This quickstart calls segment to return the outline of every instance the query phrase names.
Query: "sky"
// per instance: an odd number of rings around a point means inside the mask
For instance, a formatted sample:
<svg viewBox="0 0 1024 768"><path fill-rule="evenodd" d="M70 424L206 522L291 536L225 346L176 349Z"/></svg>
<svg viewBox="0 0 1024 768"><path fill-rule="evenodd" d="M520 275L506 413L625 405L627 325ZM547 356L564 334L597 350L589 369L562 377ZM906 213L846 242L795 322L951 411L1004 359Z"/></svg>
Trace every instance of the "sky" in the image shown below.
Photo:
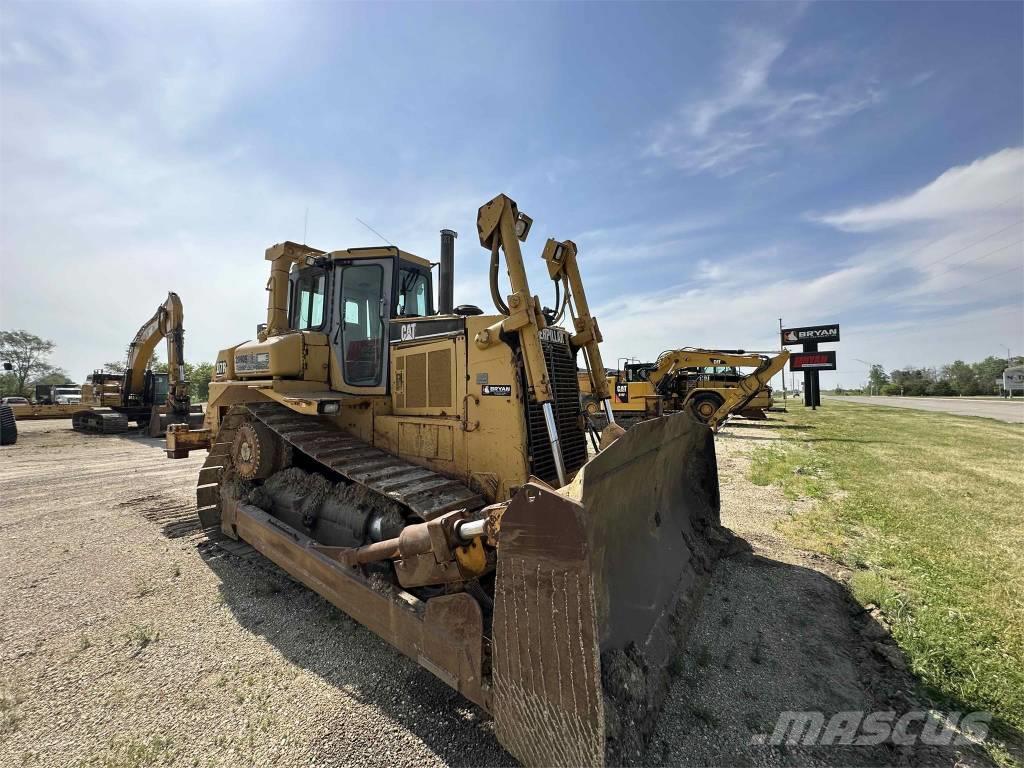
<svg viewBox="0 0 1024 768"><path fill-rule="evenodd" d="M456 229L456 302L491 307L486 279L488 255L475 236L476 209L501 191L536 221L524 250L534 292L550 305L554 294L539 257L546 237L575 240L590 302L603 331L605 364L683 346L776 350L779 328L839 322L838 372L822 374L822 387L860 385L870 362L897 369L1024 352L1024 3L780 3L369 4L316 2L109 3L5 2L0 6L0 329L25 329L57 343L52 359L79 381L106 361L121 359L133 334L173 289L184 302L187 359L213 361L218 350L250 338L265 319L266 246L291 239L326 250L380 244L363 222L404 249L436 261L441 227Z"/></svg>

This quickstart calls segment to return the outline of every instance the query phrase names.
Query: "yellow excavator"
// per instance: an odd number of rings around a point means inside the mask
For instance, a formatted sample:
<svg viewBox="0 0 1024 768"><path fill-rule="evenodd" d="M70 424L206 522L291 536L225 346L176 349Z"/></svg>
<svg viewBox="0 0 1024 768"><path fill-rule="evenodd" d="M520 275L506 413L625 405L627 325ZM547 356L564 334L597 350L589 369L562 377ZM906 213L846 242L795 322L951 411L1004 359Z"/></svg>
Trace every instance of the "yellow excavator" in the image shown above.
<svg viewBox="0 0 1024 768"><path fill-rule="evenodd" d="M654 363L628 362L608 378L608 386L614 395L612 409L618 419L625 423L669 412L684 410L716 432L730 416L737 414L756 419L765 419L764 410L773 404L769 382L784 366L789 357L788 350L772 356L740 350L713 350L688 347L663 352ZM599 411L591 396L584 392L584 406L592 415ZM741 374L740 368L754 368L749 374Z"/></svg>
<svg viewBox="0 0 1024 768"><path fill-rule="evenodd" d="M614 424L600 350L601 335L587 305L573 241L548 239L541 255L556 289L555 308L547 311L530 291L520 246L529 235L533 220L502 194L478 209L478 240L490 254L490 286L496 314L452 304L454 232L442 230L438 310L434 310L431 262L392 246L325 251L289 242L270 247L267 319L254 340L224 349L218 358L203 430L171 424L167 437L170 458L209 446L196 490L200 520L214 534L244 541L494 716L498 741L526 765L596 765L638 760L668 688L668 675L716 558L732 539L720 525L717 471L712 432L685 413L650 420L627 432ZM578 354L591 372L592 388L609 419L596 455L589 455L576 375ZM502 251L511 292L503 295L498 284Z"/></svg>
<svg viewBox="0 0 1024 768"><path fill-rule="evenodd" d="M134 421L140 428L149 427L151 436L160 436L170 423L183 423L199 426L203 418L190 403L189 384L185 375L184 350L183 308L178 294L170 292L153 316L143 324L128 347L126 366L123 373L93 372L82 387L79 408L72 415L72 426L77 431L99 433L117 433L129 430L129 422ZM167 373L158 373L151 370L149 365L156 347L161 339L167 340Z"/></svg>

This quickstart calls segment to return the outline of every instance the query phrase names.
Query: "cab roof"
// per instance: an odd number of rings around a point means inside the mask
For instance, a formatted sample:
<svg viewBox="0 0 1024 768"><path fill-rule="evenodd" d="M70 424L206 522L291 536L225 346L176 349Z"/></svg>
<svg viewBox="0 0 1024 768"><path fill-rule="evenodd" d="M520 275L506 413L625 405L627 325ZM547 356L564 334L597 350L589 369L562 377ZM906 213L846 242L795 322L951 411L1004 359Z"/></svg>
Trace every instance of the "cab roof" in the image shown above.
<svg viewBox="0 0 1024 768"><path fill-rule="evenodd" d="M291 241L286 241L266 248L266 260L272 260L280 256L288 256L296 263L300 262L303 257L307 255L326 256L334 260L349 259L365 259L397 256L403 260L429 270L431 266L431 261L402 250L394 246L361 247L335 250L329 252L307 245L295 243Z"/></svg>

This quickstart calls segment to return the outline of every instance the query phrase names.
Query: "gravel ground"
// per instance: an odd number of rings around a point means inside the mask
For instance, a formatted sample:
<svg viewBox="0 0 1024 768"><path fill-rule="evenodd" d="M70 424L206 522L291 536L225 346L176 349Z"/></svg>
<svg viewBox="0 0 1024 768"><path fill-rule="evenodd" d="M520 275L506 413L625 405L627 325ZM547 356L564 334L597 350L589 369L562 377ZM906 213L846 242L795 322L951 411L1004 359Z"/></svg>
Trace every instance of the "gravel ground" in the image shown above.
<svg viewBox="0 0 1024 768"><path fill-rule="evenodd" d="M159 441L137 436L85 436L73 433L67 420L19 423L19 443L0 452L0 765L95 766L194 765L501 765L514 763L495 740L489 719L429 674L276 569L208 547L194 521L193 483L204 453L174 463L164 458ZM740 422L723 430L718 439L725 523L753 543L754 554L731 558L716 569L646 762L677 765L953 763L953 752L779 748L752 746L751 737L771 730L784 709L907 709L909 677L891 665L871 619L850 604L833 565L792 552L773 532L773 523L793 510L775 490L755 487L745 480L751 446L778 435L777 424Z"/></svg>

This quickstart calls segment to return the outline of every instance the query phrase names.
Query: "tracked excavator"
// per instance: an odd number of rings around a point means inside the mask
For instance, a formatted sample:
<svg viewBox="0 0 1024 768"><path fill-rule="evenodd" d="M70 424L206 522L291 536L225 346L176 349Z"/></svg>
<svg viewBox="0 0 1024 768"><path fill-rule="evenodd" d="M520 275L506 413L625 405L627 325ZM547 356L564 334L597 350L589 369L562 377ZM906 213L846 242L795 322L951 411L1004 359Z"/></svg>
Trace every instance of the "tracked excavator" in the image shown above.
<svg viewBox="0 0 1024 768"><path fill-rule="evenodd" d="M740 350L713 350L688 347L663 352L654 363L627 362L620 370L608 377L608 388L613 394L613 412L620 422L627 424L666 412L685 411L717 432L730 416L739 414L752 419L765 419L764 409L773 405L769 382L784 366L789 356L788 350L772 356ZM593 414L600 411L593 396L584 392L584 408ZM740 368L754 368L750 373L742 374Z"/></svg>
<svg viewBox="0 0 1024 768"><path fill-rule="evenodd" d="M89 376L81 391L80 409L72 413L72 424L75 431L98 433L115 433L127 431L132 420L140 427L149 427L151 436L160 436L170 423L183 423L200 427L203 415L190 403L189 384L185 376L183 340L183 310L181 300L176 293L170 292L153 316L143 324L129 345L124 373L120 374L98 371ZM153 372L149 366L154 350L161 339L167 339L167 374Z"/></svg>
<svg viewBox="0 0 1024 768"><path fill-rule="evenodd" d="M598 765L639 760L668 687L669 663L683 641L714 561L732 540L720 525L717 471L711 430L684 413L647 421L626 433L614 424L596 320L589 312L573 241L548 239L541 254L556 288L555 308L548 311L530 291L520 246L533 224L512 199L500 194L478 210L479 243L490 253L490 288L497 312L486 316L474 306L452 307L454 232L442 231L438 311L433 310L431 262L392 246L323 251L289 242L270 247L267 320L253 340L223 350L218 357L204 428L168 427L168 456L179 458L208 445L197 488L198 515L207 530L248 544L495 717L497 739L525 765ZM578 354L592 373L592 388L609 421L596 454L589 457L576 373ZM499 285L502 252L511 292L503 295Z"/></svg>

